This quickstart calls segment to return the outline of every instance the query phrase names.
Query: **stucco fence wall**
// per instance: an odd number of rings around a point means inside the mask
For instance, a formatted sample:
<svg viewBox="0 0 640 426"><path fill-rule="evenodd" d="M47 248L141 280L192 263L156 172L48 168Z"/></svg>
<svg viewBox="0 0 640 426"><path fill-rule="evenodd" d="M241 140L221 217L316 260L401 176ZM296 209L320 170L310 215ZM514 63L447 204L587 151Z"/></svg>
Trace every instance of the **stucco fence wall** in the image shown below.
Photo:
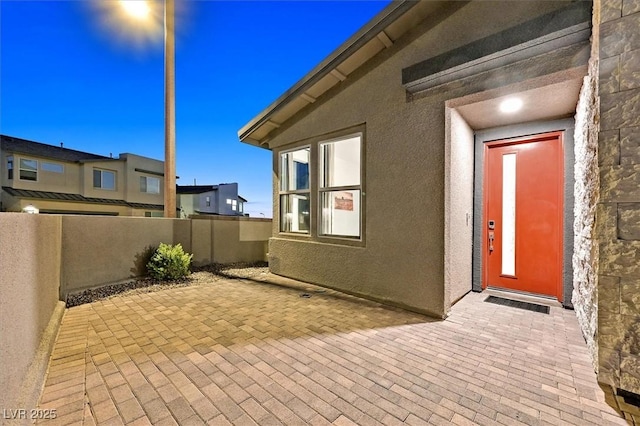
<svg viewBox="0 0 640 426"><path fill-rule="evenodd" d="M35 407L55 335L64 310L64 304L59 302L62 217L3 213L0 216L0 409L30 409Z"/></svg>
<svg viewBox="0 0 640 426"><path fill-rule="evenodd" d="M193 254L193 264L197 266L215 263L250 262L266 260L268 240L271 235L271 220L255 218L212 216L184 219L124 217L63 216L62 221L62 260L61 295L63 299L70 294L107 284L120 282L146 273L146 263L153 249L161 243L181 244L185 251Z"/></svg>
<svg viewBox="0 0 640 426"><path fill-rule="evenodd" d="M216 216L190 219L55 215L30 215L18 213L1 213L0 218L0 382L0 409L29 409L34 407L40 392L50 353L64 310L64 301L68 294L123 281L145 274L145 264L152 249L161 243L182 244L186 252L193 253L193 263L198 266L214 263L251 262L266 260L268 243L272 228L270 219Z"/></svg>

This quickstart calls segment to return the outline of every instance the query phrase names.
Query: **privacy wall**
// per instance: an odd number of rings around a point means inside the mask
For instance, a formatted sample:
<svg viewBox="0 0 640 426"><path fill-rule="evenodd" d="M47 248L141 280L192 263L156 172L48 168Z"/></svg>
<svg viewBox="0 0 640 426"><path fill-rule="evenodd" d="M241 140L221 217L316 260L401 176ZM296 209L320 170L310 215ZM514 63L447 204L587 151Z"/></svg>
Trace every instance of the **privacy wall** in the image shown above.
<svg viewBox="0 0 640 426"><path fill-rule="evenodd" d="M213 263L250 262L266 260L267 239L271 234L271 219L208 217L200 219L179 219L91 216L31 215L19 213L0 213L0 388L0 409L10 410L35 408L42 386L50 355L64 311L64 302L67 294L122 281L145 274L145 265L151 250L161 243L181 243L185 250L194 254L194 264L201 265Z"/></svg>
<svg viewBox="0 0 640 426"><path fill-rule="evenodd" d="M23 408L28 410L35 407L46 368L51 347L41 346L43 340L53 343L60 318L54 315L58 302L60 279L61 241L61 217L21 214L1 213L0 218L0 351L0 408L9 409ZM53 318L53 325L48 327Z"/></svg>
<svg viewBox="0 0 640 426"><path fill-rule="evenodd" d="M250 262L266 260L267 241L271 234L271 219L237 217L209 216L191 219L144 218L140 217L76 216L62 216L62 255L61 296L63 301L68 294L126 280L146 274L146 264L152 252L160 243L181 244L187 253L193 253L193 262L196 266L215 263Z"/></svg>

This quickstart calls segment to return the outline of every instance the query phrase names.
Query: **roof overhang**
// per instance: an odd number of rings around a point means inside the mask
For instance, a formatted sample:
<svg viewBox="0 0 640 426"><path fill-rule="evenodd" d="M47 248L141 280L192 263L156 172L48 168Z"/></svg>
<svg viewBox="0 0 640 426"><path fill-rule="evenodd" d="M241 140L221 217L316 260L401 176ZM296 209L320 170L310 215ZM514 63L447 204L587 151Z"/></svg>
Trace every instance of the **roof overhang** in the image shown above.
<svg viewBox="0 0 640 426"><path fill-rule="evenodd" d="M381 51L392 46L395 41L429 15L451 1L418 1L403 0L392 2L368 23L304 77L262 112L238 131L239 139L243 142L269 149L269 132L278 128L294 115L308 105L313 103L327 91L344 81L362 65Z"/></svg>
<svg viewBox="0 0 640 426"><path fill-rule="evenodd" d="M366 25L266 109L239 130L238 135L242 142L269 149L270 133L283 125L302 109L313 103L325 93L349 78L351 74L380 52L392 46L403 35L429 17L441 12L454 11L468 2L402 0L392 2ZM577 46L588 41L591 33L591 2L571 2L568 6L465 46L425 60L403 69L402 82L406 91L413 94L485 71L506 66L559 49Z"/></svg>

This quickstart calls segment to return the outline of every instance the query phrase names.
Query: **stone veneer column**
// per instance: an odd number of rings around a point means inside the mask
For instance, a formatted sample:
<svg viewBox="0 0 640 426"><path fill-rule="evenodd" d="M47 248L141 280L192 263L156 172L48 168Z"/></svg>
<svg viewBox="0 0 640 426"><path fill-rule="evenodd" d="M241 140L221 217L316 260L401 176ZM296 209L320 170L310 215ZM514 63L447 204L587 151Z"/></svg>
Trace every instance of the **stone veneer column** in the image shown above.
<svg viewBox="0 0 640 426"><path fill-rule="evenodd" d="M640 409L632 404L640 404L640 0L595 0L600 4L599 53L600 80L599 84L600 106L599 160L600 170L600 195L596 216L596 236L599 246L598 285L598 330L597 334L599 381L610 386L618 407L628 419L640 424Z"/></svg>

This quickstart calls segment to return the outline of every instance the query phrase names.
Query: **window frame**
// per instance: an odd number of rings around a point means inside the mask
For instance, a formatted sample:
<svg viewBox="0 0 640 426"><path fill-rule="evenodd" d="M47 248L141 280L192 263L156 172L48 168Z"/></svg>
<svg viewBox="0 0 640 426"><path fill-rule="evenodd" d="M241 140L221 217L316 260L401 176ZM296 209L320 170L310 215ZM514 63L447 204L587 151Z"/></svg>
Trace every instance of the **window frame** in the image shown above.
<svg viewBox="0 0 640 426"><path fill-rule="evenodd" d="M274 206L277 210L278 230L276 236L294 240L309 240L320 243L331 244L337 244L342 246L361 247L366 247L366 145L367 141L366 134L366 124L362 123L345 129L305 139L287 146L283 150L274 151L274 170L278 170L277 191L277 199ZM332 191L338 188L353 189L353 185L342 187L320 188L322 183L320 166L321 144L352 138L358 136L360 141L360 181L359 188L360 192L359 231L359 237L327 234L322 234L322 193ZM283 204L282 195L296 191L283 191L281 186L282 172L281 164L282 154L306 148L310 148L309 173L309 191L300 191L307 194L309 198L310 214L309 233L282 231L282 212Z"/></svg>
<svg viewBox="0 0 640 426"><path fill-rule="evenodd" d="M55 162L46 161L42 161L40 164L40 168L43 172L59 174L64 174L64 164L59 163ZM61 168L59 169L61 170L55 170L53 169L57 167ZM53 168L50 166L54 166Z"/></svg>
<svg viewBox="0 0 640 426"><path fill-rule="evenodd" d="M319 238L344 239L355 241L362 241L363 237L363 182L364 178L363 171L363 155L364 135L362 131L342 135L328 139L324 139L317 142L318 158L317 165L318 179L317 198L318 202L317 225L317 234ZM327 165L323 157L322 146L355 138L359 138L359 184L353 185L323 186L325 181L325 170ZM344 191L359 191L359 197L358 204L359 208L358 227L358 236L354 236L335 234L329 234L323 233L322 226L323 228L323 203L322 198L324 194L334 192L342 192Z"/></svg>
<svg viewBox="0 0 640 426"><path fill-rule="evenodd" d="M18 174L19 180L29 181L34 182L38 182L39 178L39 172L38 174L39 166L39 161L34 159L28 158L19 158L18 167ZM24 162L28 161L32 161L36 163L35 164L34 170L28 169L23 169L23 165L22 164L24 160ZM35 173L35 179L25 178L24 178L22 173L23 171L28 172Z"/></svg>
<svg viewBox="0 0 640 426"><path fill-rule="evenodd" d="M161 183L160 178L151 176L142 175L141 177L140 175L140 192L146 194L155 195L160 194L160 189ZM157 187L157 191L149 191L149 183L148 183L150 179L156 180L158 183ZM143 188L143 181L145 182L144 185L144 191Z"/></svg>
<svg viewBox="0 0 640 426"><path fill-rule="evenodd" d="M312 195L313 181L313 174L312 170L313 158L313 147L310 143L304 145L296 146L289 149L278 151L277 158L279 176L278 183L278 218L279 226L278 230L280 234L300 236L303 237L311 237L313 232L313 219L312 215L313 207L313 199ZM306 189L283 189L282 173L283 169L283 155L304 150L308 150L309 155L308 170L308 180ZM306 195L309 202L309 229L305 231L293 231L283 230L282 212L283 204L282 202L283 196L289 196L291 195Z"/></svg>
<svg viewBox="0 0 640 426"><path fill-rule="evenodd" d="M11 156L7 156L7 179L9 180L13 180L14 178L14 169L15 165L14 164L14 158L11 154Z"/></svg>
<svg viewBox="0 0 640 426"><path fill-rule="evenodd" d="M92 181L93 188L98 190L117 191L117 172L113 170L104 169L100 168L95 168L94 166L92 173L93 183ZM103 177L102 177L104 173L110 173L114 175L113 182L113 188L107 188L103 186ZM100 171L100 186L95 186L95 173Z"/></svg>

